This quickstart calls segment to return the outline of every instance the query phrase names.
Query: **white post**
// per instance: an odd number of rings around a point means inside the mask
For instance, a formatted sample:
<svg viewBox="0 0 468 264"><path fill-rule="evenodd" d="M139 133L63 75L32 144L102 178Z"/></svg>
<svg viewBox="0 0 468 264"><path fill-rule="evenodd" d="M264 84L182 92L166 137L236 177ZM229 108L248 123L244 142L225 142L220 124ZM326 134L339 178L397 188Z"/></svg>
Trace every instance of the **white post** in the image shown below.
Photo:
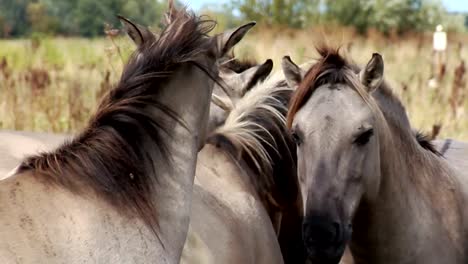
<svg viewBox="0 0 468 264"><path fill-rule="evenodd" d="M443 30L443 29L442 25L437 25L436 30L433 35L433 53L434 65L433 69L435 69L435 75L439 77L440 78L442 77L445 66L446 61L447 38L447 34Z"/></svg>

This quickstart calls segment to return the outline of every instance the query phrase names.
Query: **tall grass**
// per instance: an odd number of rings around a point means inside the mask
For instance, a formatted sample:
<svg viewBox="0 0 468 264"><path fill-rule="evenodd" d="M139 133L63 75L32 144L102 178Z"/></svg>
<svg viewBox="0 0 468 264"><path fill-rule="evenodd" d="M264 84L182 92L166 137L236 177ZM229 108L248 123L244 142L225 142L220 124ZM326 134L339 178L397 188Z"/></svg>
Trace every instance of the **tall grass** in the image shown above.
<svg viewBox="0 0 468 264"><path fill-rule="evenodd" d="M125 59L134 48L130 40L124 37L115 39L115 43L107 39L58 38L34 40L0 40L0 128L58 132L72 132L84 127L88 118L94 110L99 99L119 78ZM285 29L258 28L237 46L235 53L237 57L253 57L260 61L269 58L274 59L276 71L284 55L290 55L296 62L301 63L317 57L313 45L323 42L336 46L342 46L343 52L360 64L365 64L373 52L381 52L385 61L387 79L405 104L414 127L430 132L435 124L442 124L440 137L452 137L468 141L468 97L467 74L463 72L461 63L463 59L468 59L468 49L458 47L459 42L468 43L468 36L464 35L449 36L448 62L445 75L441 78L436 87L429 87L428 82L432 76L431 67L432 60L431 35L409 36L388 39L371 32L366 38L358 36L350 29L317 27L312 29L300 31ZM123 55L123 59L118 53L117 47Z"/></svg>
<svg viewBox="0 0 468 264"><path fill-rule="evenodd" d="M276 69L280 68L281 58L285 55L290 55L298 64L319 57L315 50L316 45L325 44L340 47L346 56L361 65L365 65L371 57L373 51L382 54L385 62L385 72L387 81L403 101L413 126L430 134L436 126L441 125L439 137L445 138L450 137L468 141L468 73L462 73L461 64L468 59L468 44L465 48L462 43L468 43L468 35L449 35L446 71L435 84L429 85L433 75L431 67L433 62L432 49L432 34L414 35L386 38L375 32L369 32L367 37L358 36L351 29L316 27L308 30L298 31L287 29L256 29L255 34L250 34L242 41L241 46L237 51L236 55L243 57L254 57L260 60L270 58L274 59Z"/></svg>

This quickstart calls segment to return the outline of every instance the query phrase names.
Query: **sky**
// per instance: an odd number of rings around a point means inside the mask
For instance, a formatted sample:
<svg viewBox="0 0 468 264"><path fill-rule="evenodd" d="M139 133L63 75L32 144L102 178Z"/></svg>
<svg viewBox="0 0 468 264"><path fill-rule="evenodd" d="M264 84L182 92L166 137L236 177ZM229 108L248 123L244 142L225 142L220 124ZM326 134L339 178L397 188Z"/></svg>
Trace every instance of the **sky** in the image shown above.
<svg viewBox="0 0 468 264"><path fill-rule="evenodd" d="M449 12L468 12L468 0L442 0L443 3ZM229 1L227 0L182 0L182 2L188 3L190 7L196 10L200 9L203 5L208 4L216 4L225 3Z"/></svg>

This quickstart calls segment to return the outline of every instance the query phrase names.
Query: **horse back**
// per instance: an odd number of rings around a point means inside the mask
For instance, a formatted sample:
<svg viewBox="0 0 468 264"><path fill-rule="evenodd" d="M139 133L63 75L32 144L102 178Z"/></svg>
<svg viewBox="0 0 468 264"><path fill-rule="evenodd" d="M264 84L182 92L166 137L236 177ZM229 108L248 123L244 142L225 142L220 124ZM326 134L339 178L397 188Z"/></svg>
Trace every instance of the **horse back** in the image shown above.
<svg viewBox="0 0 468 264"><path fill-rule="evenodd" d="M57 147L66 140L70 136L63 134L53 134L36 132L16 131L2 130L4 131L0 131L0 179L4 178L7 174L9 172L19 165L22 159L26 156L36 154L43 151L48 151Z"/></svg>
<svg viewBox="0 0 468 264"><path fill-rule="evenodd" d="M468 185L468 143L454 140L450 139L443 140L438 140L434 141L436 148L440 153L454 169L456 169L458 175L460 175L460 180Z"/></svg>

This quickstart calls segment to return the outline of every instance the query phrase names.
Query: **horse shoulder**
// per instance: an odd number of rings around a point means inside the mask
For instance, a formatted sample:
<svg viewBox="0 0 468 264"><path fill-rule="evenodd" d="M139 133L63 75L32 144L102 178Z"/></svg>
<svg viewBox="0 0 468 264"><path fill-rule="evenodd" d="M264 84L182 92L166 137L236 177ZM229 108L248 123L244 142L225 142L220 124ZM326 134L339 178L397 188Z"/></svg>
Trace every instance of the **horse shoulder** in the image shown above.
<svg viewBox="0 0 468 264"><path fill-rule="evenodd" d="M17 261L21 263L37 263L38 258L45 263L87 263L91 259L98 263L144 263L161 255L156 246L158 241L142 222L123 216L92 195L83 197L47 184L37 180L31 172L20 173L0 182L0 238L0 257L1 263L9 263ZM128 248L132 248L132 253L128 254Z"/></svg>

